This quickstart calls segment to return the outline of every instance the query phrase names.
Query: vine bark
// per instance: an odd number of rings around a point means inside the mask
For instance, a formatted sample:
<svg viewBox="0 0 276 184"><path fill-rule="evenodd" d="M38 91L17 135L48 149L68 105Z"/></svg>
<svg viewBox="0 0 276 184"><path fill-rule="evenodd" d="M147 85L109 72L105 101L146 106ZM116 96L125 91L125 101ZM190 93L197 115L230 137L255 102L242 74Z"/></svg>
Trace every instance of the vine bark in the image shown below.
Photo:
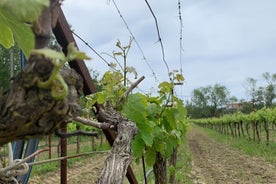
<svg viewBox="0 0 276 184"><path fill-rule="evenodd" d="M39 137L39 136L52 133L63 122L68 122L78 115L80 108L78 104L79 95L83 84L81 77L76 72L71 69L65 69L60 71L60 72L68 86L69 92L68 96L61 100L52 99L51 89L42 89L37 86L38 81L46 81L50 76L54 67L52 61L41 56L35 55L31 55L25 66L24 70L14 78L10 89L4 93L0 100L0 145L19 139L26 139L32 137ZM33 31L35 35L35 48L42 48L47 47L49 42L52 28L52 26L55 22L53 14L56 6L59 5L58 0L51 0L50 6L44 9L37 23L33 27Z"/></svg>
<svg viewBox="0 0 276 184"><path fill-rule="evenodd" d="M133 161L131 150L131 143L138 130L135 123L123 117L116 111L110 107L105 111L101 110L100 113L101 118L105 120L105 122L112 124L117 128L117 136L112 146L112 148L104 163L104 167L99 178L96 183L99 184L123 184L124 178L126 174L129 164Z"/></svg>

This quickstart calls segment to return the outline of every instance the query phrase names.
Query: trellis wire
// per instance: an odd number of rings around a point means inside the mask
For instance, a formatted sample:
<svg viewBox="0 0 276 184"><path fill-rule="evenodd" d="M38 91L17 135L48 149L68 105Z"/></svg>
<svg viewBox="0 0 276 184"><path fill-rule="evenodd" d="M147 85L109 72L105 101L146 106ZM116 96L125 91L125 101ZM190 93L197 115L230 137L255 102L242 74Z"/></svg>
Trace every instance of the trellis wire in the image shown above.
<svg viewBox="0 0 276 184"><path fill-rule="evenodd" d="M145 0L146 3L154 19L157 32L158 38L158 42L160 43L162 55L162 59L167 69L168 74L170 81L171 79L169 75L170 71L170 70L168 65L165 59L165 53L163 43L161 39L160 31L159 28L157 19L150 5L147 0Z"/></svg>
<svg viewBox="0 0 276 184"><path fill-rule="evenodd" d="M81 37L73 31L71 29L72 34L73 34L79 39L86 45L87 45L87 47L91 49L100 59L110 67L111 67L110 63L107 62L94 48L87 42Z"/></svg>
<svg viewBox="0 0 276 184"><path fill-rule="evenodd" d="M116 0L112 0L113 3L119 15L126 27L133 39L136 44L136 45L141 53L143 57L143 61L144 60L151 71L153 76L154 76L155 80L158 81L158 80L155 73L153 69L149 63L141 47L136 38L130 29L127 23L118 7L115 1Z"/></svg>

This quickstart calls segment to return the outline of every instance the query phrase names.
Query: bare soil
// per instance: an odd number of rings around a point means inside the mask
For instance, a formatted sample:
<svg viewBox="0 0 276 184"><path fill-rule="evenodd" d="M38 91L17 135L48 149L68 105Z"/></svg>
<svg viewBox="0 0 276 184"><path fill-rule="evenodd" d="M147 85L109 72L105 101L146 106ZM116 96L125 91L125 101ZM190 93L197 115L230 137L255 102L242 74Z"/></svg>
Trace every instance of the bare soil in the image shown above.
<svg viewBox="0 0 276 184"><path fill-rule="evenodd" d="M188 132L188 142L190 151L191 151L193 163L192 176L194 179L194 183L201 184L276 184L276 163L269 163L265 161L261 158L254 157L243 154L241 151L231 148L227 145L217 141L211 138L204 132L194 127L192 130ZM275 151L275 157L276 155L276 149Z"/></svg>
<svg viewBox="0 0 276 184"><path fill-rule="evenodd" d="M104 162L107 156L107 153L102 153L104 154L99 154L94 156L90 158L86 158L85 161L75 163L74 165L69 167L67 170L67 184L81 184L85 183L89 184L90 183L92 184L96 182L96 180L99 176L104 164ZM57 171L47 173L46 175L40 176L35 176L30 178L29 180L29 184L56 184L60 183L60 169L56 170Z"/></svg>

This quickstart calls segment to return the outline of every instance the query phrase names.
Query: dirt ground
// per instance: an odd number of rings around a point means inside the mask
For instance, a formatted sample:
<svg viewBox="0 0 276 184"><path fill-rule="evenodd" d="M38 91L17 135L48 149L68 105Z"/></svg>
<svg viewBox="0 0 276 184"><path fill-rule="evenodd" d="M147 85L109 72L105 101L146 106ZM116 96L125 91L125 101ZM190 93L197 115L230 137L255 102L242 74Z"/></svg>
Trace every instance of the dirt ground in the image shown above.
<svg viewBox="0 0 276 184"><path fill-rule="evenodd" d="M222 143L216 141L209 137L203 132L195 128L188 132L188 140L189 148L192 154L193 166L192 176L194 179L194 183L201 184L276 184L276 164L271 164L264 161L263 159L245 155L239 151L232 148ZM276 149L275 151L275 157L276 155Z"/></svg>
<svg viewBox="0 0 276 184"><path fill-rule="evenodd" d="M248 156L220 142L218 142L211 138L205 133L198 129L194 128L188 132L188 143L192 158L192 171L189 175L193 180L194 184L276 184L276 164L271 164L259 158ZM77 163L72 167L68 168L67 183L69 184L84 183L95 183L95 181L98 177L102 169L104 161L107 155L108 154L99 154L101 155L96 155L91 159L86 159L84 163ZM60 183L60 174L58 170L39 177L31 177L29 181L30 184L53 184Z"/></svg>
<svg viewBox="0 0 276 184"><path fill-rule="evenodd" d="M84 183L90 184L88 183L94 184L100 173L103 167L103 165L107 155L107 153L102 153L104 154L99 154L94 156L93 159L86 159L84 163L77 163L67 169L67 184L86 184ZM60 170L54 172L50 172L45 175L38 177L39 176L32 177L30 178L28 183L31 184L56 184L60 183Z"/></svg>

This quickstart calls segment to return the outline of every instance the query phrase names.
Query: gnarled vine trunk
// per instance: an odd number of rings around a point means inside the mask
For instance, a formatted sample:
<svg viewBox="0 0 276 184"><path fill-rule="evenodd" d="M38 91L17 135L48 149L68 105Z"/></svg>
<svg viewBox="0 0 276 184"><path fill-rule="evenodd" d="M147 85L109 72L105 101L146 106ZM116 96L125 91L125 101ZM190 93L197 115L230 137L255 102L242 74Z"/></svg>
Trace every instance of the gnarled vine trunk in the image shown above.
<svg viewBox="0 0 276 184"><path fill-rule="evenodd" d="M166 160L165 156L164 156L159 152L156 153L156 158L153 168L154 173L155 177L155 184L167 184L167 171Z"/></svg>
<svg viewBox="0 0 276 184"><path fill-rule="evenodd" d="M173 152L171 156L170 157L170 166L174 167L172 168L174 169L170 171L169 179L169 183L171 184L175 184L175 173L177 158L177 149L178 151L177 147L173 149Z"/></svg>
<svg viewBox="0 0 276 184"><path fill-rule="evenodd" d="M269 139L270 141L269 136L269 124L266 120L264 123L264 129L266 133L266 145L269 145Z"/></svg>
<svg viewBox="0 0 276 184"><path fill-rule="evenodd" d="M122 117L119 113L109 108L106 112L102 113L101 111L101 117L107 122L114 125L117 129L117 136L113 143L112 148L104 163L104 167L99 178L96 183L99 184L123 184L124 178L126 174L128 166L133 161L131 150L131 143L138 130L135 123L127 119Z"/></svg>
<svg viewBox="0 0 276 184"><path fill-rule="evenodd" d="M81 78L77 73L70 69L64 70L60 72L68 86L69 94L64 98L60 100L54 99L51 93L51 89L43 89L38 87L38 81L46 81L50 76L54 67L52 61L41 56L36 55L32 55L27 62L23 71L15 77L9 90L4 93L0 100L0 145L19 139L24 139L32 137L36 137L51 133L63 122L71 121L74 117L78 115L80 109L78 103L79 95L78 93L81 89L83 84ZM50 39L53 21L52 17L55 8L58 4L58 0L51 0L50 6L44 9L37 24L38 29L34 29L35 39L35 48L42 48L47 47Z"/></svg>
<svg viewBox="0 0 276 184"><path fill-rule="evenodd" d="M35 57L32 57L26 67L33 68L29 72L23 71L16 77L9 91L1 97L0 106L0 146L8 142L19 139L25 139L31 137L35 137L51 133L58 127L60 123L71 121L73 117L78 115L80 109L78 103L78 91L82 84L80 76L72 70L67 70L62 73L69 88L69 95L61 100L56 100L51 97L51 89L39 89L35 81L38 77L41 78L39 72L38 74L39 69L36 70L31 66L34 61L33 67L44 65L48 62L44 60L39 60ZM49 67L49 70L44 70L46 75L51 71ZM49 62L48 66L52 66Z"/></svg>

